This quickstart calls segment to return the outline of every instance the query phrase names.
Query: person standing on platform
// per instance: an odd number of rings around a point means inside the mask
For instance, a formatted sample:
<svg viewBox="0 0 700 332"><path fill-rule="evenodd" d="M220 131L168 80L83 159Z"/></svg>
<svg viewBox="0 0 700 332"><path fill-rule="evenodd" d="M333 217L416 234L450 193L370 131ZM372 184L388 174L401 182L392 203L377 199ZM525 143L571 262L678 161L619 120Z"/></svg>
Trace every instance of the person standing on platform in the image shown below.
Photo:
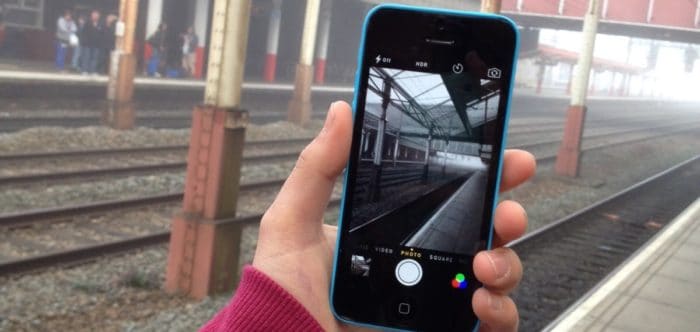
<svg viewBox="0 0 700 332"><path fill-rule="evenodd" d="M90 15L90 19L86 24L83 31L83 38L81 51L82 51L81 57L82 63L81 67L83 75L92 74L96 74L101 51L103 33L104 28L100 20L100 12L97 10L93 10Z"/></svg>
<svg viewBox="0 0 700 332"><path fill-rule="evenodd" d="M103 42L100 53L100 60L98 70L101 73L109 73L109 67L111 52L115 49L116 38L115 34L116 30L116 22L118 19L117 15L111 14L106 17L103 32L102 42Z"/></svg>
<svg viewBox="0 0 700 332"><path fill-rule="evenodd" d="M149 76L155 76L160 77L164 72L167 53L167 24L163 23L160 23L156 32L155 32L148 38L148 42L152 49L151 57L148 62L147 71Z"/></svg>
<svg viewBox="0 0 700 332"><path fill-rule="evenodd" d="M193 27L188 27L186 33L182 35L182 67L185 75L191 77L195 77L195 72L196 52L198 45L198 38L194 31Z"/></svg>
<svg viewBox="0 0 700 332"><path fill-rule="evenodd" d="M73 51L71 65L73 70L77 72L81 72L81 64L80 60L82 49L81 45L81 41L83 37L82 35L86 24L86 16L82 13L79 14L76 22L76 26L77 30L75 34L77 38L76 37L77 44L73 47Z"/></svg>
<svg viewBox="0 0 700 332"><path fill-rule="evenodd" d="M63 71L65 66L65 61L67 50L71 45L73 40L78 38L75 34L77 31L76 25L72 18L72 14L70 10L65 10L63 16L59 17L56 24L56 47L55 66L57 70Z"/></svg>

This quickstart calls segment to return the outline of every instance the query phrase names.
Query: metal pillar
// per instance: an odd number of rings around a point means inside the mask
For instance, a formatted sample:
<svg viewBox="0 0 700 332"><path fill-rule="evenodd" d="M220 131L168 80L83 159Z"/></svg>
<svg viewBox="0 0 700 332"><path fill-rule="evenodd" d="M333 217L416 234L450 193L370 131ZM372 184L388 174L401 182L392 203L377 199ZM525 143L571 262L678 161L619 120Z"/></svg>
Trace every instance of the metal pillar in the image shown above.
<svg viewBox="0 0 700 332"><path fill-rule="evenodd" d="M610 80L610 84L608 87L608 95L611 96L613 95L615 89L615 85L617 78L617 72L612 72L611 70L612 75L612 79Z"/></svg>
<svg viewBox="0 0 700 332"><path fill-rule="evenodd" d="M573 79L573 75L575 68L575 64L571 63L569 69L569 74L566 91L566 94L569 95L571 94L572 83Z"/></svg>
<svg viewBox="0 0 700 332"><path fill-rule="evenodd" d="M281 8L282 4L282 0L273 0L273 6L270 15L270 19L268 27L266 57L263 75L264 80L268 82L275 82L276 70L277 55L279 40L280 25L282 12Z"/></svg>
<svg viewBox="0 0 700 332"><path fill-rule="evenodd" d="M400 136L400 132L397 132L395 138L395 142L393 152L393 164L394 168L396 166L397 158L399 152Z"/></svg>
<svg viewBox="0 0 700 332"><path fill-rule="evenodd" d="M158 27L162 21L163 11L163 0L147 0L148 4L147 3L146 22L144 40L148 39L151 36L157 31ZM148 63L153 51L149 43L145 43L144 46L143 54L138 56L143 56L144 63ZM143 69L146 71L146 68Z"/></svg>
<svg viewBox="0 0 700 332"><path fill-rule="evenodd" d="M629 96L630 92L630 87L632 78L632 74L628 73L626 77L623 94L623 96Z"/></svg>
<svg viewBox="0 0 700 332"><path fill-rule="evenodd" d="M231 291L237 282L242 225L233 222L236 212L243 147L248 117L247 112L239 109L250 13L250 0L215 0L214 7L204 104L194 108L182 213L175 216L172 224L165 289L170 292L181 292L198 299L214 293Z"/></svg>
<svg viewBox="0 0 700 332"><path fill-rule="evenodd" d="M320 0L307 0L299 63L297 64L293 96L288 105L288 120L299 125L305 125L310 120L312 107L311 102L311 85L313 77L313 67L312 63L314 51L320 6Z"/></svg>
<svg viewBox="0 0 700 332"><path fill-rule="evenodd" d="M375 202L380 199L381 179L383 165L382 161L383 157L384 143L384 137L386 129L386 124L387 110L390 103L392 84L391 80L384 80L382 94L382 112L377 125L377 136L374 143L373 168L373 181L370 185L369 196L370 201Z"/></svg>
<svg viewBox="0 0 700 332"><path fill-rule="evenodd" d="M432 142L432 138L433 132L432 127L429 132L428 138L426 143L426 147L424 159L424 163L422 179L423 183L427 183L428 181L429 167L429 155Z"/></svg>
<svg viewBox="0 0 700 332"><path fill-rule="evenodd" d="M571 176L573 177L578 176L580 163L580 150L586 110L585 101L592 61L598 22L600 13L600 4L601 0L590 0L588 8L584 18L583 33L584 44L581 51L573 82L571 100L567 115L562 142L559 149L555 165L555 172L560 175Z"/></svg>
<svg viewBox="0 0 700 332"><path fill-rule="evenodd" d="M200 78L203 76L205 61L205 51L207 30L209 23L210 1L206 0L204 1L196 1L195 4L194 22L193 26L195 33L199 39L195 55L195 69L194 78Z"/></svg>
<svg viewBox="0 0 700 332"><path fill-rule="evenodd" d="M500 13L501 9L501 0L482 0L481 3L481 7L480 11L482 12L491 13Z"/></svg>
<svg viewBox="0 0 700 332"><path fill-rule="evenodd" d="M146 29L145 33L147 38L154 33L157 29L162 20L163 4L163 0L148 0L147 15Z"/></svg>
<svg viewBox="0 0 700 332"><path fill-rule="evenodd" d="M537 74L537 82L536 89L535 93L539 95L542 91L542 87L546 68L545 63L542 59L539 64Z"/></svg>
<svg viewBox="0 0 700 332"><path fill-rule="evenodd" d="M132 100L133 94L136 63L136 58L133 53L134 49L134 37L137 18L138 4L138 0L121 0L119 8L120 20L116 22L115 31L116 37L115 49L112 53L110 58L109 79L107 91L107 97L108 101L107 106L103 113L103 122L108 126L117 129L129 129L133 128L134 124L135 113Z"/></svg>
<svg viewBox="0 0 700 332"><path fill-rule="evenodd" d="M331 18L332 0L323 0L321 7L319 34L316 52L315 69L315 84L323 84L325 81L325 74L327 54L329 39L330 26Z"/></svg>

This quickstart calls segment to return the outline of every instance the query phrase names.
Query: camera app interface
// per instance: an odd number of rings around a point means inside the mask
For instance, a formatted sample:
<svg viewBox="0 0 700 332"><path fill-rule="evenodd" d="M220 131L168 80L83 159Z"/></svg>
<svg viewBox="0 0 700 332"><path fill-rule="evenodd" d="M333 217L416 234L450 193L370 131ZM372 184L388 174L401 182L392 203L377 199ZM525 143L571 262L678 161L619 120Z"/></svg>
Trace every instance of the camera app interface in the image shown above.
<svg viewBox="0 0 700 332"><path fill-rule="evenodd" d="M471 295L478 286L471 270L473 255L487 247L497 163L496 149L500 148L499 105L501 101L501 69L488 66L476 52L470 52L447 65L433 69L429 62L410 61L411 70L398 68L395 61L381 55L374 57L367 77L364 101L357 103L365 108L356 119L362 124L353 152L354 164L345 209L349 209L343 220L343 240L339 262L338 291L353 299L336 305L352 307L352 312L383 325L447 331L471 328L475 321L471 309Z"/></svg>

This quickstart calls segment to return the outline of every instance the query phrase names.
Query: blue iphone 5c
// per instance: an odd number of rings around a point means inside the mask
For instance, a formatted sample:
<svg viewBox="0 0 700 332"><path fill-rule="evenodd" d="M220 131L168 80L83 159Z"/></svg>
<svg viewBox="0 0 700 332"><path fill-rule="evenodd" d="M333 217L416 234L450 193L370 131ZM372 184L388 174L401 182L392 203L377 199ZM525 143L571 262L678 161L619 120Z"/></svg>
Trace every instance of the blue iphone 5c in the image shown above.
<svg viewBox="0 0 700 332"><path fill-rule="evenodd" d="M471 305L472 294L480 285L474 277L472 262L477 252L489 248L492 236L492 219L497 198L518 44L518 31L512 20L496 15L391 5L383 5L372 9L365 21L355 85L353 141L347 171L339 221L337 247L331 289L331 306L337 318L348 323L384 329L434 331L470 331L479 326Z"/></svg>

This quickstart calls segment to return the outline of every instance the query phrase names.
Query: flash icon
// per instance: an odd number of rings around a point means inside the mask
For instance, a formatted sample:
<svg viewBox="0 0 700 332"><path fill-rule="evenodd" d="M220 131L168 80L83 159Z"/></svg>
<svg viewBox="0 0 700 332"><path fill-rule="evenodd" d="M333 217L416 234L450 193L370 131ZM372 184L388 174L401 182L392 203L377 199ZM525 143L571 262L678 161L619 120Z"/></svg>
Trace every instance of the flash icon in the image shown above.
<svg viewBox="0 0 700 332"><path fill-rule="evenodd" d="M381 55L377 55L377 58L376 56L375 60L377 64L380 63L381 59Z"/></svg>

